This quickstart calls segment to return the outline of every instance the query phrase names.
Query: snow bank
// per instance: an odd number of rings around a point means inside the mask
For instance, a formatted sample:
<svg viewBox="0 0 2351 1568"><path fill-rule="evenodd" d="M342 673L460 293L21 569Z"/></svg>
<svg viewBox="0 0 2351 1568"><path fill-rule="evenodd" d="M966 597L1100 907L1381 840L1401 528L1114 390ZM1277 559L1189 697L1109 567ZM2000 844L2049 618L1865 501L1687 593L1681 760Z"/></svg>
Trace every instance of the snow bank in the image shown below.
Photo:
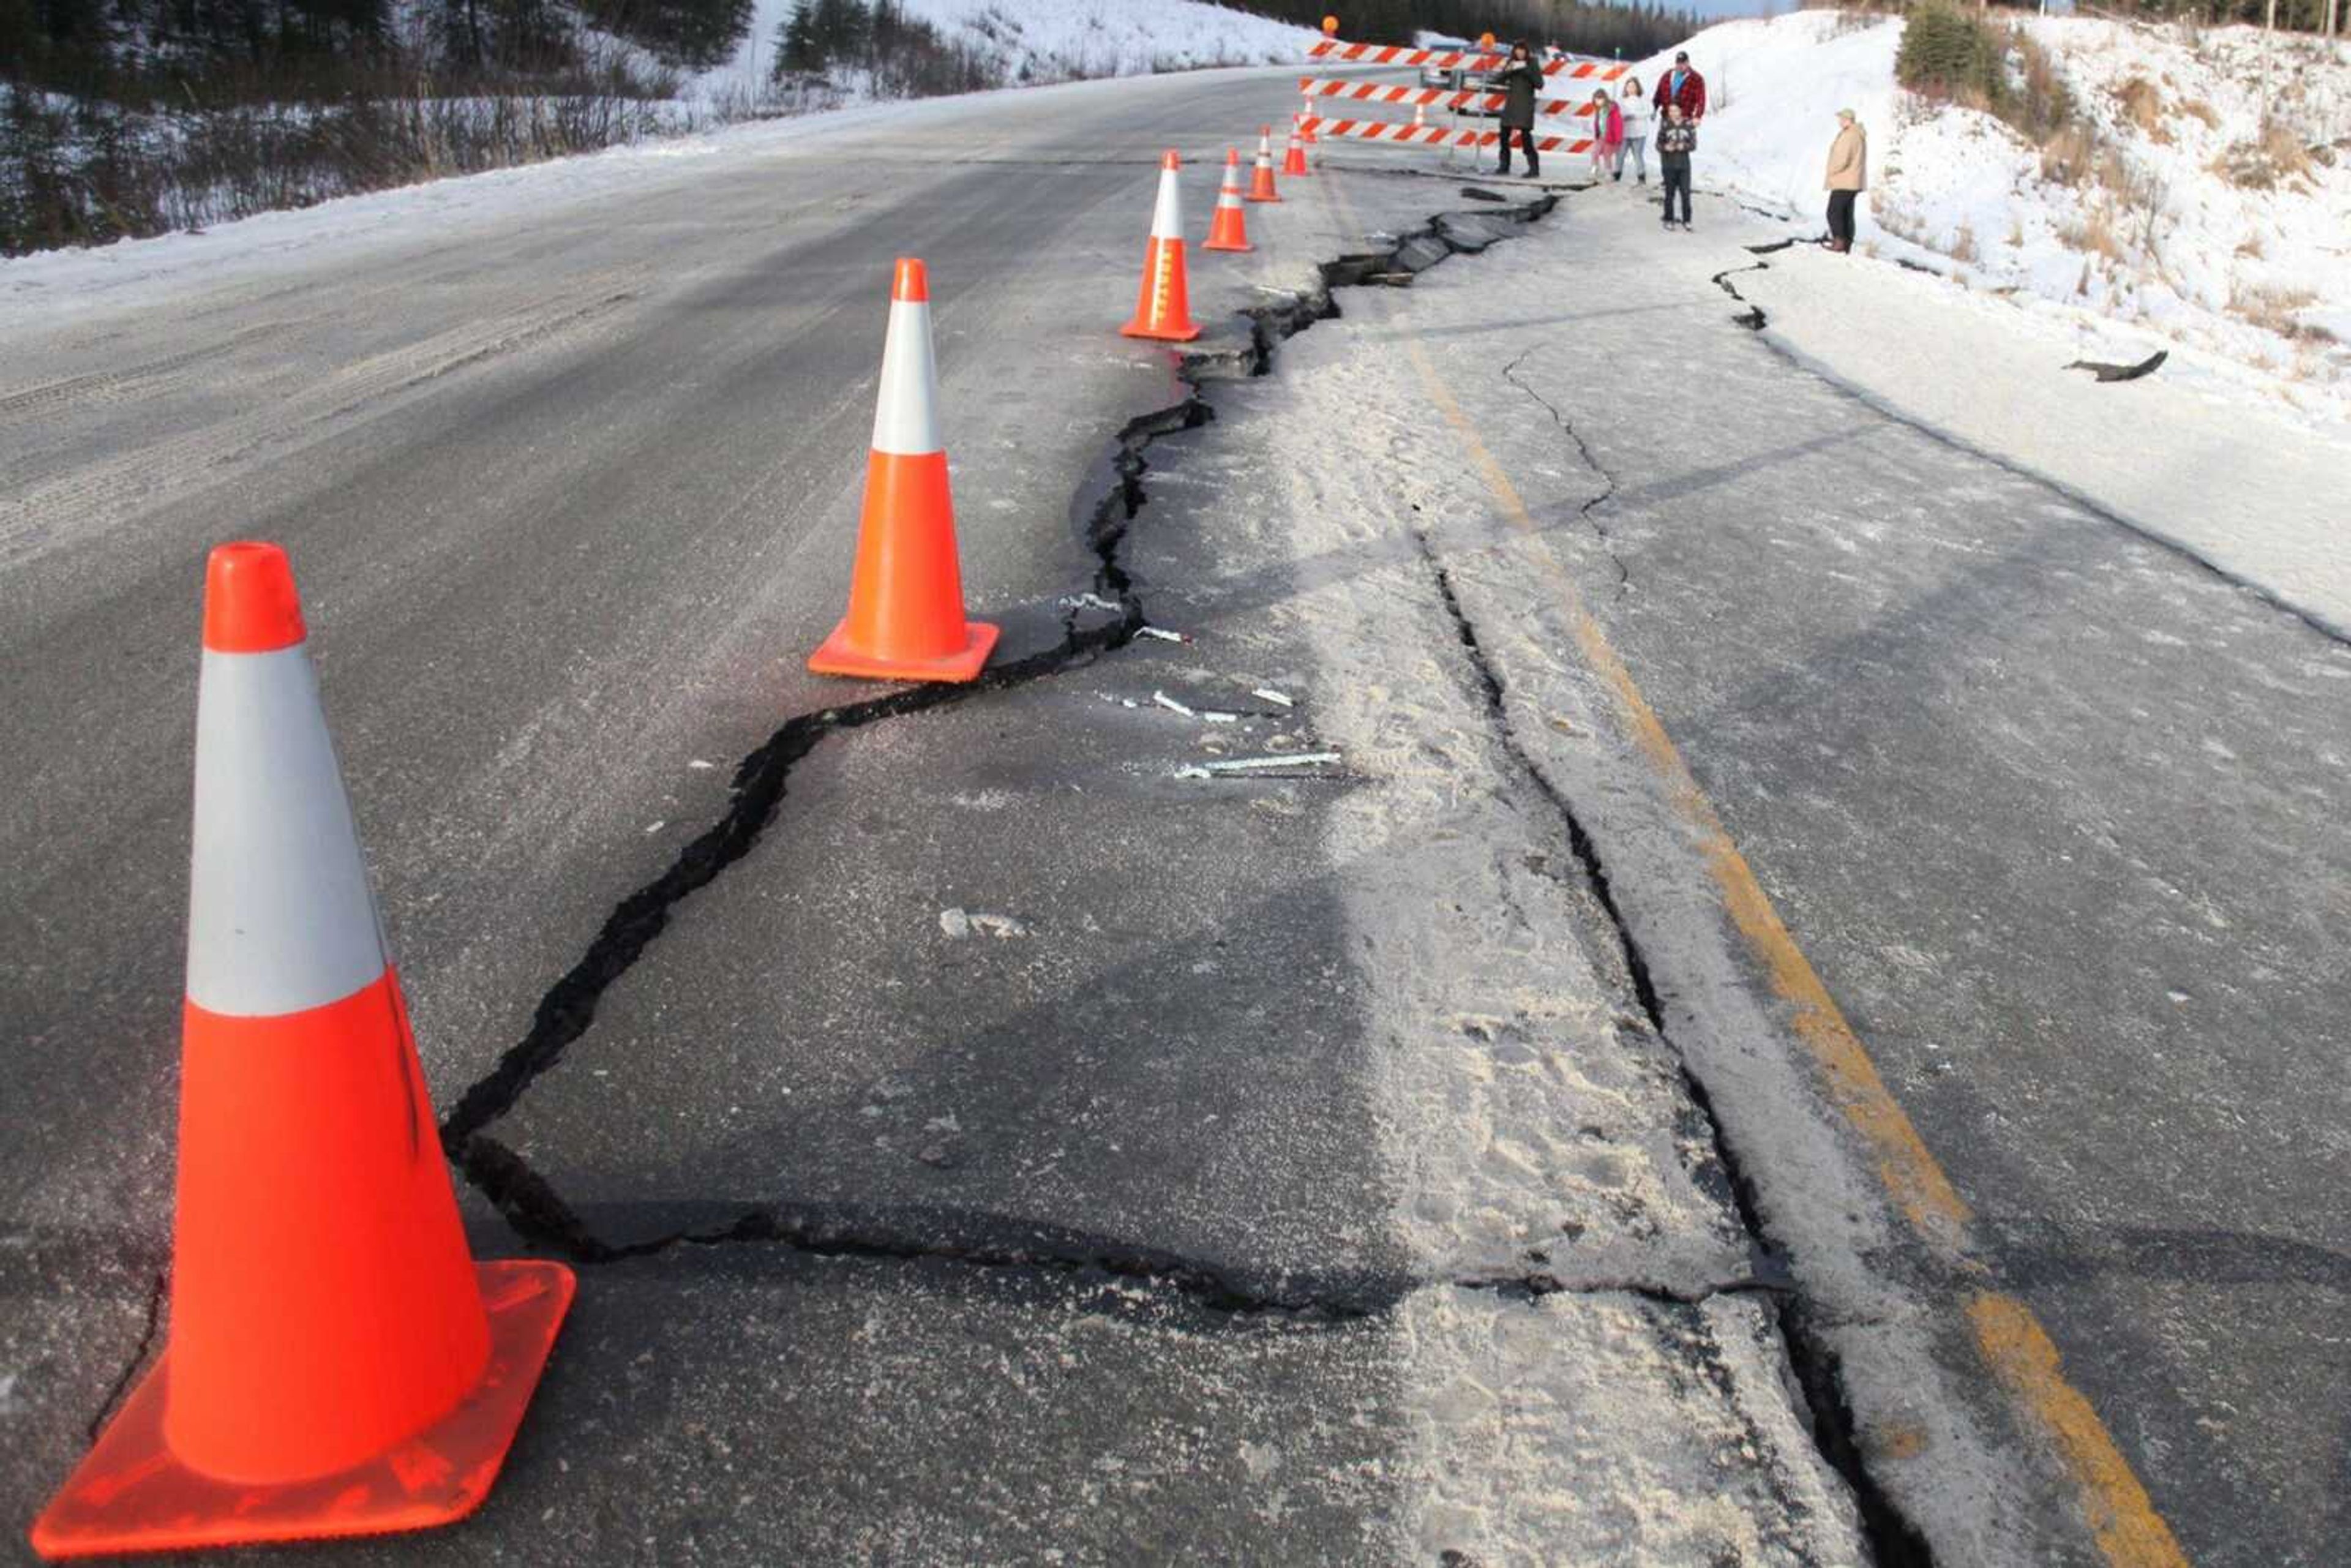
<svg viewBox="0 0 2351 1568"><path fill-rule="evenodd" d="M973 46L995 60L1009 81L1027 82L1127 76L1214 66L1303 62L1317 32L1197 0L900 0L906 15L933 24L947 40ZM768 81L778 28L792 10L795 0L758 0L754 22L732 61L693 80L687 93L709 99L731 92L755 95Z"/></svg>
<svg viewBox="0 0 2351 1568"><path fill-rule="evenodd" d="M2297 145L2335 144L2297 172L2266 185L2246 182L2241 165L2262 137L2260 31L2239 27L2201 31L2073 18L2023 18L2022 26L2053 57L2096 137L2103 174L2046 178L2041 152L1988 112L1924 101L1898 89L1893 68L1903 24L1891 19L1858 27L1835 13L1805 13L1708 27L1686 45L1711 89L1697 164L1700 186L1736 193L1819 233L1823 160L1840 107L1855 109L1870 134L1870 193L1862 206L1861 246L2043 311L2084 312L2205 355L2208 371L2329 423L2351 418L2351 50L2313 39L2279 39L2271 72L2277 105ZM1638 68L1646 82L1670 63L1670 51Z"/></svg>

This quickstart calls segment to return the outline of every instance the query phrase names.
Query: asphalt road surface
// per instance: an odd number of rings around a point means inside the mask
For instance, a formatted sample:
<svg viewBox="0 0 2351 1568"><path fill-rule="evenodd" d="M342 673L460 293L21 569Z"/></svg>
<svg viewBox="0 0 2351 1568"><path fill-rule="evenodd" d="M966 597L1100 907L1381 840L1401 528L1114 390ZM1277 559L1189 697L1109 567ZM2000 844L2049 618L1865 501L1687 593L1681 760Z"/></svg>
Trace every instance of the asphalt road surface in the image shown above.
<svg viewBox="0 0 2351 1568"><path fill-rule="evenodd" d="M1378 521L1419 492L1359 466L1355 490L1305 475L1340 442L1274 377L1209 390L1217 422L1151 447L1151 527L1108 563L1089 529L1116 516L1116 433L1186 394L1166 352L1121 341L1164 146L1201 171L1288 102L1279 73L1236 73L940 105L770 155L664 171L622 194L193 282L183 294L9 328L0 372L0 1467L13 1521L39 1504L152 1340L167 1260L197 586L204 549L235 536L292 552L331 718L479 1250L567 1252L590 1268L582 1300L500 1495L463 1529L382 1552L457 1561L1428 1561L1515 1528L1578 1561L1854 1562L1860 1525L1788 1390L1783 1288L1712 1149L1711 1111L1658 1040L1677 953L1635 976L1618 930L1667 865L1628 855L1593 883L1525 746L1465 738L1491 719L1468 661L1479 601L1420 576L1381 626L1446 695L1416 708L1349 663L1347 637L1316 622L1316 585L1416 560ZM2342 1218L2345 652L2257 601L1993 465L1953 453L1808 382L1653 265L1638 235L1580 225L1572 195L1519 255L1606 290L1616 314L1453 285L1422 351L1481 368L1461 394L1511 467L1580 475L1556 415L1605 473L1598 534L1583 478L1560 477L1557 518L1600 616L1992 1244L1985 1260L2048 1324L2093 1406L2199 1562L2316 1564L2338 1537L2350 1479ZM1071 674L893 714L801 668L845 597L890 260L928 261L968 598L1008 630L999 664ZM1478 1156L1574 1216L1583 1251L1473 1246L1484 1210L1434 1184L1374 1044L1405 1030L1397 988L1507 950L1511 1006L1415 1002L1490 1052L1479 1085L1539 1057L1525 999L1549 987L1608 1112L1477 1124ZM1350 841L1379 791L1342 775L1212 794L1171 775L1155 691L1210 692L1253 747L1314 744L1312 716L1252 694L1353 693L1371 717L1419 715L1389 759L1471 783L1416 796L1419 836ZM1366 172L1251 213L1261 250L1220 270L1195 257L1208 348L1247 357L1237 313L1315 282L1314 266L1466 203L1458 184ZM1681 448L1654 439L1667 386L1581 377L1664 344L1709 378L1720 423ZM2048 1455L2002 1455L2058 1500L1982 1561L2100 1561L2091 1518ZM1200 647L1136 642L1096 671L1065 654L1112 620L1064 598L1133 585ZM786 792L783 827L704 886L700 839L745 797ZM1503 1391L1589 1379L1571 1453L1541 1416L1463 1413ZM1398 339L1322 333L1302 365L1345 373ZM1490 1359L1431 1385L1430 1347L1477 1342Z"/></svg>
<svg viewBox="0 0 2351 1568"><path fill-rule="evenodd" d="M2351 647L2194 560L2028 474L1895 419L1734 321L1716 270L1837 266L1809 249L1755 258L1739 242L1771 237L1721 204L1703 218L1704 248L1675 247L1635 202L1585 203L1581 221L1543 230L1517 259L1588 285L1541 337L1507 325L1540 301L1520 293L1416 315L1437 335L1509 344L1509 373L1465 376L1468 411L1572 562L1583 598L1968 1209L1976 1258L2039 1314L2077 1385L2194 1563L2315 1565L2337 1560L2351 1490L2351 1363L2344 1304L2351 1281L2351 1105L2340 1071L2351 992L2351 817L2345 813ZM1658 884L1632 853L1614 862L1621 894L1637 907Z"/></svg>

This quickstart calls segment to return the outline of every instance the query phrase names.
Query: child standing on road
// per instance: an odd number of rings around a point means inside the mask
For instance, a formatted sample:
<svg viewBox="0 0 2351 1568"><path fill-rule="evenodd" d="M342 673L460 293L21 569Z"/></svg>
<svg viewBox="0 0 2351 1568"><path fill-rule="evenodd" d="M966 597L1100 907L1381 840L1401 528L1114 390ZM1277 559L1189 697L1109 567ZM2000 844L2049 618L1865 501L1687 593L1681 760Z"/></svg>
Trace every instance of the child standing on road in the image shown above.
<svg viewBox="0 0 2351 1568"><path fill-rule="evenodd" d="M1622 124L1622 139L1614 164L1614 178L1620 183L1627 154L1636 167L1636 183L1646 185L1646 148L1652 122L1652 110L1638 78L1630 78L1625 83L1618 102Z"/></svg>
<svg viewBox="0 0 2351 1568"><path fill-rule="evenodd" d="M1604 89L1594 89L1591 101L1591 148L1592 175L1595 182L1609 171L1621 153L1622 120Z"/></svg>
<svg viewBox="0 0 2351 1568"><path fill-rule="evenodd" d="M1657 150L1660 155L1664 227L1676 227L1675 202L1678 191L1681 214L1677 225L1687 232L1691 227L1691 159L1696 144L1695 126L1687 120L1679 102L1669 102L1666 110L1666 120L1657 132Z"/></svg>

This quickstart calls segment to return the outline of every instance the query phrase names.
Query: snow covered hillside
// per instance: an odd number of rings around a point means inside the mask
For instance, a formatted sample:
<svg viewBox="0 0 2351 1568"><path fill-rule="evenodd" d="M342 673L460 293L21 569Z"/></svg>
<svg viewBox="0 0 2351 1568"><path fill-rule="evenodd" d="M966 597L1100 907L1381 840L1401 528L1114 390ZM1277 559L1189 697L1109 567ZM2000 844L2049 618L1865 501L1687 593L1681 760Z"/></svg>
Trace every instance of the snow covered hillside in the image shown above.
<svg viewBox="0 0 2351 1568"><path fill-rule="evenodd" d="M1198 0L900 0L904 14L935 26L947 41L977 47L995 64L1008 82L1023 83L1121 76L1224 65L1303 62L1316 32ZM768 80L778 31L796 0L758 0L753 24L730 62L695 78L689 91L709 98L732 93L755 97Z"/></svg>
<svg viewBox="0 0 2351 1568"><path fill-rule="evenodd" d="M1839 108L1854 108L1869 131L1871 187L1862 209L1860 250L1932 267L1967 286L2039 308L2093 315L2220 359L2263 392L2327 421L2351 417L2351 48L2281 34L2269 68L2273 108L2266 131L2261 101L2262 34L2250 27L2203 29L2067 18L2024 17L2019 24L2055 67L2074 102L2074 128L2040 147L1986 110L1927 101L1898 88L1894 66L1904 24L1811 12L1707 28L1687 45L1712 93L1696 163L1699 186L1735 192L1820 232L1823 166ZM1639 68L1646 82L1671 61L1669 53Z"/></svg>

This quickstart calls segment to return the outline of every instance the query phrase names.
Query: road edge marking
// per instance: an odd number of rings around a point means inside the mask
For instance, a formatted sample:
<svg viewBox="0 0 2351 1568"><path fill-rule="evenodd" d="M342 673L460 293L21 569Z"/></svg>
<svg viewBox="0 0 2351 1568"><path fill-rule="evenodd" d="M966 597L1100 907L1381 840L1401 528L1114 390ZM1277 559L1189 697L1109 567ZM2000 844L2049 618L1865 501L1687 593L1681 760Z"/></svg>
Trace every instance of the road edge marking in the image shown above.
<svg viewBox="0 0 2351 1568"><path fill-rule="evenodd" d="M1889 1195L1928 1243L1959 1243L1972 1213L1886 1086L1865 1049L1788 929L1632 675L1593 615L1518 491L1480 438L1409 323L1387 312L1433 402L1456 434L1514 530L1541 546L1581 652L1614 694L1638 748L1660 777L1676 809L1694 831L1734 923L1766 971L1774 992L1793 1007L1793 1027L1828 1081L1833 1102L1870 1146ZM1979 1355L1997 1380L2047 1433L2074 1484L2096 1546L2113 1568L2189 1568L2188 1558L2089 1401L2065 1379L2057 1349L2031 1309L2016 1298L1983 1291L1966 1308Z"/></svg>
<svg viewBox="0 0 2351 1568"><path fill-rule="evenodd" d="M2129 1464L2086 1399L2064 1378L2059 1352L2034 1314L2018 1299L1989 1291L1973 1297L1966 1309L1979 1354L2013 1398L2031 1411L2051 1435L2085 1503L2094 1539L2107 1561L2120 1568L2189 1568L2189 1560Z"/></svg>

